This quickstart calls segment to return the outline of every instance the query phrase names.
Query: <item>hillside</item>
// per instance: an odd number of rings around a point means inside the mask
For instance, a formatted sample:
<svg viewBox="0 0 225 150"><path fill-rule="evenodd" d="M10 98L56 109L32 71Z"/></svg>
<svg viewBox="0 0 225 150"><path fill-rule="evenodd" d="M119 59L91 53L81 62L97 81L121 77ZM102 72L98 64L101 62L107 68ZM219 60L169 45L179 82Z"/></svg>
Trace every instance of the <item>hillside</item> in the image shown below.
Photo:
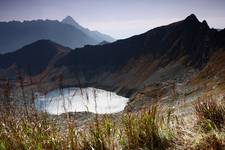
<svg viewBox="0 0 225 150"><path fill-rule="evenodd" d="M56 63L56 67L66 66L70 72L79 76L83 84L91 84L91 85L119 91L125 95L130 96L135 91L143 88L152 84L162 83L169 80L173 80L181 82L185 81L204 67L207 63L212 54L221 49L224 50L224 30L219 32L214 29L210 29L206 21L200 22L193 14L181 21L164 26L158 27L140 35L134 36L128 39L120 40L110 44L93 46L86 46L83 48L79 48L74 51L72 51Z"/></svg>
<svg viewBox="0 0 225 150"><path fill-rule="evenodd" d="M25 70L25 64L33 64L34 75L37 76L42 72L46 72L46 68L50 75L46 76L45 81L55 81L57 76L63 73L65 81L65 86L92 86L118 92L120 94L129 97L135 96L139 92L149 93L150 96L152 91L151 89L164 88L163 93L167 93L173 84L179 84L184 83L190 80L206 67L209 63L213 63L211 58L219 51L225 51L225 37L224 30L218 31L214 29L210 29L206 21L200 22L195 15L192 14L183 20L178 22L156 28L139 35L134 36L127 39L121 40L103 45L92 46L88 45L82 48L78 48L67 53L53 62L50 69L48 66L51 59L47 58L50 61L37 62L42 58L32 59L27 59L30 61L21 61L21 57L26 58L30 56L30 52L19 50L13 53L3 55L0 57L1 69L5 71L4 75L7 77L8 69L13 63ZM39 42L34 45L41 48L30 48L32 52L39 54L39 49L47 53L49 44L48 42L44 44ZM43 54L44 58L49 55ZM8 59L12 57L14 59Z"/></svg>
<svg viewBox="0 0 225 150"><path fill-rule="evenodd" d="M16 72L21 71L25 73L26 74L31 73L31 75L36 75L42 72L50 66L54 64L54 62L69 52L72 49L60 45L48 40L40 40L38 41L33 43L29 45L23 47L15 52L13 52L5 54L1 54L0 57L0 61L1 77L14 77L16 76ZM5 72L7 76L5 76ZM10 75L8 73L9 73L10 71Z"/></svg>

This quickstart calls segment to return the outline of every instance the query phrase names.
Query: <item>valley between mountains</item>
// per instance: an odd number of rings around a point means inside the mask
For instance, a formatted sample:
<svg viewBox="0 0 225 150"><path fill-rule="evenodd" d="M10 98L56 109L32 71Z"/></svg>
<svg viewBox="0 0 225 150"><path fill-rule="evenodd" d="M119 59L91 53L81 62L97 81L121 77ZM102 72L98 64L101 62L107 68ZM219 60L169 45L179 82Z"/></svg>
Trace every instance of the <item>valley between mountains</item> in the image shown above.
<svg viewBox="0 0 225 150"><path fill-rule="evenodd" d="M125 110L131 111L140 109L156 99L164 102L175 101L179 99L186 99L202 92L206 90L208 91L215 89L223 95L224 89L223 85L224 81L225 49L225 30L218 31L209 27L206 21L200 22L195 15L192 14L183 20L167 25L150 30L145 33L131 37L127 39L119 40L114 42L97 45L87 45L81 48L72 49L58 44L49 40L40 40L24 47L14 52L4 54L0 55L0 65L1 79L7 78L16 79L19 70L25 77L27 81L31 75L34 82L41 82L48 85L47 89L54 89L59 76L63 76L63 86L80 86L85 87L89 86L109 90L130 98L129 106Z"/></svg>
<svg viewBox="0 0 225 150"><path fill-rule="evenodd" d="M151 150L185 150L209 150L223 150L225 146L225 102L225 29L219 30L210 28L206 21L199 21L195 15L191 14L183 20L155 28L141 34L125 39L115 40L109 36L96 31L92 31L80 25L69 16L62 21L41 20L37 21L0 23L0 31L6 30L2 28L5 24L17 34L18 42L13 35L6 37L12 44L6 45L0 43L0 48L4 49L0 55L0 91L1 95L0 108L0 149L44 149L115 150L119 149L130 150L142 149ZM23 29L32 28L38 24L42 27L37 34L31 29L25 37L20 34ZM66 109L74 104L77 106ZM104 99L110 98L110 103ZM14 47L23 47L15 50ZM112 103L111 97L115 98ZM46 106L43 110L41 105ZM19 27L14 29L19 23ZM0 39L5 37L0 35ZM109 109L106 104L110 105Z"/></svg>

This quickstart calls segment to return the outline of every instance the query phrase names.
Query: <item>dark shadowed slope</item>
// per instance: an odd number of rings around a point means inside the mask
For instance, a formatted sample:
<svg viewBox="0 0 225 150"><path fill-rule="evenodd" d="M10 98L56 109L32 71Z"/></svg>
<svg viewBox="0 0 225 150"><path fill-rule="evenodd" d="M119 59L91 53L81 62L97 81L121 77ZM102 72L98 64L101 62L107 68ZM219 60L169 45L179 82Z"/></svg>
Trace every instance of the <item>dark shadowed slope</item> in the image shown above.
<svg viewBox="0 0 225 150"><path fill-rule="evenodd" d="M218 30L210 29L206 21L200 22L193 13L184 20L164 26L158 27L140 35L134 36L130 38L116 41L116 42L104 45L90 46L86 46L83 48L78 48L74 51L72 51L56 63L56 67L65 66L69 69L72 74L76 73L82 76L83 83L89 83L95 86L106 87L113 89L134 89L141 88L145 85L161 82L168 80L185 80L188 76L188 72L193 69L198 70L205 66L207 63L211 54L220 49L224 49L225 47L223 43L225 37L222 31L218 32Z"/></svg>
<svg viewBox="0 0 225 150"><path fill-rule="evenodd" d="M150 54L154 59L158 59L164 56L166 60L174 60L183 56L189 57L189 62L195 65L201 65L207 60L207 56L210 51L212 44L211 42L218 32L210 29L205 21L199 22L197 18L193 14L182 21L165 26L159 27L149 31L143 34L132 37L124 40L120 40L110 44L93 46L86 46L83 48L79 48L74 51L71 51L68 55L58 62L59 65L74 66L72 65L79 66L79 65L95 69L99 67L107 66L111 66L116 67L126 64L127 61L133 57L138 57L142 55Z"/></svg>
<svg viewBox="0 0 225 150"><path fill-rule="evenodd" d="M60 45L48 40L41 40L26 46L14 52L9 53L0 55L0 69L2 70L12 68L14 72L19 71L15 69L18 69L27 73L29 72L30 70L33 75L36 74L40 73L45 70L48 66L55 62L56 60L64 55L70 51L70 49L66 47Z"/></svg>

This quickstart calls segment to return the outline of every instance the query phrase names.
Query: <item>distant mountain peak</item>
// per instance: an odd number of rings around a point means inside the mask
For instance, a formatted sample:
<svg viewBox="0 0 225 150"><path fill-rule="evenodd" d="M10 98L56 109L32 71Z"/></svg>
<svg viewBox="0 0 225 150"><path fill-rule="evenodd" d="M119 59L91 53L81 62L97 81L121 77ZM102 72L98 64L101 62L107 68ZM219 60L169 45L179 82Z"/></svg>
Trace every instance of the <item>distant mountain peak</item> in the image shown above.
<svg viewBox="0 0 225 150"><path fill-rule="evenodd" d="M63 19L67 19L74 20L73 17L69 16L67 16Z"/></svg>
<svg viewBox="0 0 225 150"><path fill-rule="evenodd" d="M54 42L51 41L51 40L48 39L41 39L41 40L38 40L30 44L29 44L30 46L31 44L43 44L43 43L49 43L49 44L53 44ZM55 43L56 44L56 43Z"/></svg>
<svg viewBox="0 0 225 150"><path fill-rule="evenodd" d="M203 20L202 25L207 28L209 28L209 26L206 20Z"/></svg>
<svg viewBox="0 0 225 150"><path fill-rule="evenodd" d="M189 15L189 16L185 18L185 21L198 22L199 22L199 21L195 14L193 14Z"/></svg>
<svg viewBox="0 0 225 150"><path fill-rule="evenodd" d="M43 51L41 50L43 49L47 49L45 48L50 49L61 50L66 51L70 49L67 47L65 47L57 43L47 39L42 39L37 41L36 41L25 46L21 48L19 52L28 50L29 51L36 51L34 50L39 49L39 52ZM18 52L17 50L16 52Z"/></svg>
<svg viewBox="0 0 225 150"><path fill-rule="evenodd" d="M103 41L98 44L99 45L103 45L111 43L107 41Z"/></svg>
<svg viewBox="0 0 225 150"><path fill-rule="evenodd" d="M72 18L74 17L68 16L64 18L61 22L67 24L74 26L79 29L83 29L83 27Z"/></svg>
<svg viewBox="0 0 225 150"><path fill-rule="evenodd" d="M34 42L27 45L27 46L30 45L42 45L47 44L54 45L58 45L58 44L48 39L40 39L42 40L38 40Z"/></svg>
<svg viewBox="0 0 225 150"><path fill-rule="evenodd" d="M88 36L94 39L99 42L103 41L107 41L111 42L115 40L110 36L102 33L101 33L98 31L92 31L87 28L84 27L78 23L72 18L74 17L68 16L66 17L61 21L62 23L71 25L80 30Z"/></svg>
<svg viewBox="0 0 225 150"><path fill-rule="evenodd" d="M62 20L62 22L66 22L77 23L73 18L74 17L68 16L66 17Z"/></svg>

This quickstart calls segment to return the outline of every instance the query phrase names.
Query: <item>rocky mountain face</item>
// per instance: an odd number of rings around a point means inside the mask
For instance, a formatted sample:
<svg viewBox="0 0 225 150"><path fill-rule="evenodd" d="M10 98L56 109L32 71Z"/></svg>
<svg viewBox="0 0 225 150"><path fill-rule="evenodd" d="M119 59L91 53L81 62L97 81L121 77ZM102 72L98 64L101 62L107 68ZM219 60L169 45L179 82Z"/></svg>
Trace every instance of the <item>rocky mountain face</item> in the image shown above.
<svg viewBox="0 0 225 150"><path fill-rule="evenodd" d="M69 54L60 63L70 66L71 65L88 64L99 67L106 66L110 65L116 67L123 65L129 60L133 57L139 57L142 55L146 55L150 54L154 58L158 59L163 56L167 58L167 61L175 59L181 56L190 56L190 62L197 65L201 65L204 61L206 57L210 50L210 44L211 38L218 32L210 29L205 21L201 23L197 19L193 14L184 20L176 23L171 24L167 26L158 27L143 34L136 36L123 40L119 40L111 44L94 46L86 46L83 48L79 48Z"/></svg>
<svg viewBox="0 0 225 150"><path fill-rule="evenodd" d="M83 48L79 48L74 51L72 51L56 63L56 67L65 66L72 72L81 78L83 82L106 88L121 90L129 95L134 91L144 87L144 86L170 80L184 80L193 75L193 70L199 70L205 66L213 53L219 49L224 49L223 39L224 39L223 30L219 32L213 29L210 29L206 21L200 22L193 13L184 20L164 26L153 29L143 34L131 37L131 38L120 40L110 44L93 46L86 46Z"/></svg>
<svg viewBox="0 0 225 150"><path fill-rule="evenodd" d="M5 22L0 22L0 53L12 52L26 45L34 42L38 40L44 39L51 40L62 45L69 46L67 47L74 48L81 47L88 44L90 45L94 45L105 40L109 40L109 36L102 34L98 33L103 36L100 37L102 38L96 38L99 36L92 36L96 33L90 34L93 31L88 32L89 30L77 25L77 26L64 23L60 22L56 20L36 20L34 21L27 21L21 22L17 21Z"/></svg>
<svg viewBox="0 0 225 150"><path fill-rule="evenodd" d="M184 20L164 26L158 27L140 35L137 35L123 40L119 40L115 42L106 44L93 46L87 45L82 48L78 48L72 51L68 50L61 55L57 59L53 59L57 51L48 52L50 48L47 46L52 44L48 42L32 44L35 48L30 48L33 52L29 52L22 49L10 54L1 55L0 59L1 65L1 70L5 70L14 64L24 69L25 64L31 63L34 67L31 67L35 70L33 75L37 77L40 73L48 71L50 75L46 76L46 81L55 82L58 75L63 74L65 81L65 85L72 86L91 86L105 89L115 91L122 95L129 97L133 96L138 91L140 95L149 91L154 94L158 92L164 93L169 91L165 88L161 91L162 87L169 86L175 82L178 83L182 83L192 78L202 71L213 61L212 57L219 52L223 53L225 49L225 30L218 31L214 29L210 29L206 21L200 22L195 15L190 15ZM49 55L43 54L34 61L33 60L30 53L34 53L41 50ZM220 63L224 64L224 60L220 58ZM30 57L29 61L20 58L26 58ZM58 45L57 47L62 47L59 49L64 49L66 48ZM41 62L42 56L46 61ZM51 61L51 67L48 66ZM14 59L8 59L12 57Z"/></svg>

